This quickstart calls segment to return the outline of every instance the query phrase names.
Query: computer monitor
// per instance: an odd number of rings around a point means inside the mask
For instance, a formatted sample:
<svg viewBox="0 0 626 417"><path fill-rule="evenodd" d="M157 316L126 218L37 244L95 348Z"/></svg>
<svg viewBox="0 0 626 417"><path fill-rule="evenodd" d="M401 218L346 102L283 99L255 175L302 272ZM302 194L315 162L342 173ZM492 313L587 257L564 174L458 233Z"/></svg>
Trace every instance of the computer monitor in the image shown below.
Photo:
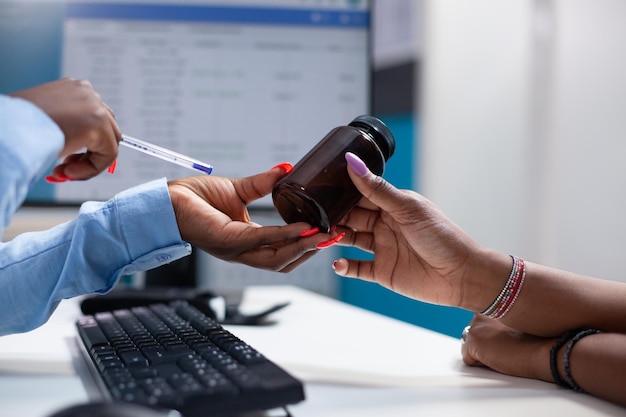
<svg viewBox="0 0 626 417"><path fill-rule="evenodd" d="M0 92L6 93L65 76L89 80L114 112L122 133L148 141L213 165L213 175L235 177L255 174L282 162L296 162L333 127L347 123L358 115L368 113L370 102L370 6L367 0L132 0L68 1L0 0ZM40 181L28 196L29 203L77 204L87 200L107 200L120 190L160 177L174 178L198 174L122 146L114 175L103 173L91 181L50 184ZM265 198L258 203L259 207L271 205L271 199Z"/></svg>

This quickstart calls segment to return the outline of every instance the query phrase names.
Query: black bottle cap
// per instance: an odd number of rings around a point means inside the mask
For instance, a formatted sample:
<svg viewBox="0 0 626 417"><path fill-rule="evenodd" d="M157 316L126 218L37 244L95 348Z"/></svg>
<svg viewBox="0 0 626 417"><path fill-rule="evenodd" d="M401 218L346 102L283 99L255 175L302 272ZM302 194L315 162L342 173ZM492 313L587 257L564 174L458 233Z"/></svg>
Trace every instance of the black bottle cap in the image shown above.
<svg viewBox="0 0 626 417"><path fill-rule="evenodd" d="M355 118L349 125L355 127L359 128L370 134L374 139L380 148L386 161L393 155L396 145L394 136L386 125L379 119L373 116L367 115L362 115Z"/></svg>

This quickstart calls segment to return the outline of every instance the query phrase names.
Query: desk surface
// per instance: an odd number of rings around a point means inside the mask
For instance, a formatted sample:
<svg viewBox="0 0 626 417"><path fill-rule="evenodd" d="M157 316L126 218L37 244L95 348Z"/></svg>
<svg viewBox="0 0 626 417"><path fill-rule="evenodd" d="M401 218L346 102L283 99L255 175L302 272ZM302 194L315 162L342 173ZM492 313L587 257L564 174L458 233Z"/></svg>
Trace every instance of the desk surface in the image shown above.
<svg viewBox="0 0 626 417"><path fill-rule="evenodd" d="M508 416L623 416L626 412L624 408L544 382L504 376L485 369L465 367L461 361L459 340L385 317L293 287L267 287L248 288L244 298L244 308L254 311L280 301L292 301L289 307L275 314L277 325L264 327L228 327L228 329L305 382L306 401L289 408L295 417L386 416L447 415L480 416L504 414ZM63 303L47 324L30 333L0 338L0 416L42 417L61 407L88 400L91 392L90 383L74 365L81 363L76 357L73 321L79 314L76 300L70 300Z"/></svg>

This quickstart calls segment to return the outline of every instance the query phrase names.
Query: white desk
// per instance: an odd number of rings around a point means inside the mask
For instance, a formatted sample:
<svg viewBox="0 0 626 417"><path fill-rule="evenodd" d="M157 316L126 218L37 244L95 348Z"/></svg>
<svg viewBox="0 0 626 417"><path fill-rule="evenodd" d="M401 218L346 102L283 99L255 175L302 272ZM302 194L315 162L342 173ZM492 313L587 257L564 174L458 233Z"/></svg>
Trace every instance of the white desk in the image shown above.
<svg viewBox="0 0 626 417"><path fill-rule="evenodd" d="M265 327L228 327L231 331L305 382L306 401L290 408L294 417L358 417L453 415L484 417L502 415L513 416L626 416L626 409L543 382L503 376L487 370L467 367L461 362L459 340L378 315L294 287L254 287L247 290L244 302L247 309L254 310L281 301L292 301L289 307L275 314L277 325ZM72 364L71 348L74 342L73 320L78 314L77 301L69 301L63 304L48 324L28 334L0 338L0 416L41 417L60 407L87 400L90 384L89 378L81 379ZM35 347L25 348L27 342L35 343ZM10 372L11 368L21 373Z"/></svg>

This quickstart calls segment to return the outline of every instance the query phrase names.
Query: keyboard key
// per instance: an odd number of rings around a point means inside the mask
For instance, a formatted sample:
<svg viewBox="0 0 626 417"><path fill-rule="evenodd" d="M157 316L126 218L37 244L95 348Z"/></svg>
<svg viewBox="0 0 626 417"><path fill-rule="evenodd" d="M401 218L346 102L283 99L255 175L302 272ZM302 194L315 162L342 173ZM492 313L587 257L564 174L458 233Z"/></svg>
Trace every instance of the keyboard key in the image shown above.
<svg viewBox="0 0 626 417"><path fill-rule="evenodd" d="M129 367L133 367L137 366L141 367L148 366L148 361L144 355L137 349L136 350L124 351L120 352L119 355L122 361Z"/></svg>
<svg viewBox="0 0 626 417"><path fill-rule="evenodd" d="M157 370L151 367L132 367L134 368L130 368L130 372L133 378L137 380L148 378L152 378L158 376L158 374Z"/></svg>
<svg viewBox="0 0 626 417"><path fill-rule="evenodd" d="M102 345L108 345L108 340L98 325L96 321L92 318L86 318L79 321L79 326L80 336L88 350L95 346Z"/></svg>

